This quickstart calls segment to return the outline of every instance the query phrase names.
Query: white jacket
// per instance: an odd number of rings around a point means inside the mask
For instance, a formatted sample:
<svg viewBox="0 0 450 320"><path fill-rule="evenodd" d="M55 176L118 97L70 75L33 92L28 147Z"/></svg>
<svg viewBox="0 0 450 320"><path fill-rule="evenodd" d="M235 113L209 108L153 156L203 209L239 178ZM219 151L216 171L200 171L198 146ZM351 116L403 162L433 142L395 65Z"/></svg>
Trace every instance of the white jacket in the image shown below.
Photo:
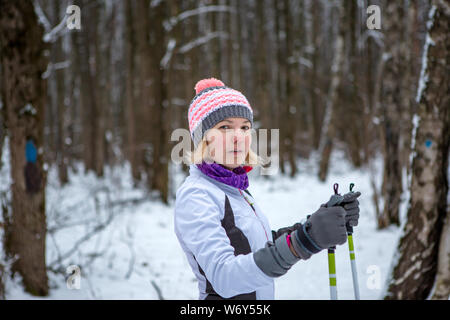
<svg viewBox="0 0 450 320"><path fill-rule="evenodd" d="M198 281L199 289L199 299L214 298L228 298L237 296L246 299L274 299L274 280L263 272L255 263L253 253L259 249L263 248L268 241L273 241L271 229L268 220L252 197L243 191L242 192L253 204L254 210L236 188L217 181L204 174L194 165L190 165L190 174L177 191L174 220L174 226L176 235L192 269Z"/></svg>

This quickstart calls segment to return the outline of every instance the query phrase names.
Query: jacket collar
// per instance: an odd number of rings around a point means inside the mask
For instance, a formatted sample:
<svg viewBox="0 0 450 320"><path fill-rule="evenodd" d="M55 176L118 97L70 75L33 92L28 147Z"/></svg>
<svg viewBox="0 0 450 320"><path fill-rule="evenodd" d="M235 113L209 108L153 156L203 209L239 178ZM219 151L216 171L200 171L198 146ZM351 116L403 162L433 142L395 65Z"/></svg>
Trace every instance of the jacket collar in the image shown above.
<svg viewBox="0 0 450 320"><path fill-rule="evenodd" d="M226 184L218 181L215 179L205 174L198 168L196 164L191 164L189 168L190 168L189 172L191 176L194 176L201 177L209 181L223 190L227 193L234 194L240 194L239 189L235 187Z"/></svg>

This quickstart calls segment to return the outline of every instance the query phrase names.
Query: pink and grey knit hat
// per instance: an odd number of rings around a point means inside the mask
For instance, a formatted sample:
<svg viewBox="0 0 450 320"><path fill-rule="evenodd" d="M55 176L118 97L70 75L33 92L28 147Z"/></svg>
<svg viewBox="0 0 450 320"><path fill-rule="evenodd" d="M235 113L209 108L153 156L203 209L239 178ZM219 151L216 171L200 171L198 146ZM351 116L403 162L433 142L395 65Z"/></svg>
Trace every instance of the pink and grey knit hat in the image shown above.
<svg viewBox="0 0 450 320"><path fill-rule="evenodd" d="M199 80L195 86L196 94L191 103L188 111L189 129L195 148L202 139L205 132L209 129L213 127L219 122L228 118L235 117L247 118L253 126L253 112L251 107L245 96L240 92L228 87L220 80L213 78Z"/></svg>

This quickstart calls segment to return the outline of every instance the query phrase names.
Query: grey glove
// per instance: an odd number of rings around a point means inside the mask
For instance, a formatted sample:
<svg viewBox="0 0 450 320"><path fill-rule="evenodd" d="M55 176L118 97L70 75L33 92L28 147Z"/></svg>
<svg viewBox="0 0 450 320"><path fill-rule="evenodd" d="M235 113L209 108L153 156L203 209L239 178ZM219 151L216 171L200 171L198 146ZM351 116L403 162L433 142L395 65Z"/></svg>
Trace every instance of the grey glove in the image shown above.
<svg viewBox="0 0 450 320"><path fill-rule="evenodd" d="M323 207L341 206L345 209L346 213L345 220L346 218L346 226L351 227L358 225L359 213L359 201L356 199L362 194L359 192L350 192L342 196L338 194L332 195L327 203L320 205Z"/></svg>
<svg viewBox="0 0 450 320"><path fill-rule="evenodd" d="M338 206L332 207L321 206L317 211L308 217L307 221L293 232L291 238L293 238L292 244L295 250L300 257L305 260L311 257L311 255L317 253L326 248L345 243L347 238L345 224L345 210L341 207Z"/></svg>
<svg viewBox="0 0 450 320"><path fill-rule="evenodd" d="M347 238L345 226L345 210L339 206L327 208L322 207L308 218L305 224L305 228L311 239L319 248L323 249L338 245L344 244Z"/></svg>
<svg viewBox="0 0 450 320"><path fill-rule="evenodd" d="M350 192L344 195L342 201L338 204L341 206L345 209L346 213L345 220L346 218L346 225L350 226L351 227L356 226L358 225L359 213L360 212L359 205L359 201L356 199L362 194L359 192Z"/></svg>
<svg viewBox="0 0 450 320"><path fill-rule="evenodd" d="M296 229L289 235L289 231L277 237L274 242L268 241L265 247L260 249L253 253L253 257L256 265L267 275L271 277L278 277L286 273L295 263L301 259L305 260L309 259L311 255L329 247L345 243L347 238L345 224L345 210L339 206L329 207L321 207L309 217L305 224L295 224ZM290 237L290 241L297 255L294 255L288 244L287 237Z"/></svg>

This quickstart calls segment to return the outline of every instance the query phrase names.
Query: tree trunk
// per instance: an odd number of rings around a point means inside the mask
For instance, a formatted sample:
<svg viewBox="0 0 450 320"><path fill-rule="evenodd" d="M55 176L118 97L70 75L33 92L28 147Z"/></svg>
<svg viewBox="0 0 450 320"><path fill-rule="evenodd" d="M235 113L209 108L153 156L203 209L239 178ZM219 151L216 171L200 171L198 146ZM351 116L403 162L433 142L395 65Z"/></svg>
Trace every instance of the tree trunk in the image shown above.
<svg viewBox="0 0 450 320"><path fill-rule="evenodd" d="M310 84L311 106L310 110L312 123L311 128L311 132L312 142L314 149L318 149L320 141L322 110L323 108L321 104L320 93L320 83L318 78L320 70L320 48L322 44L322 37L320 33L320 28L322 16L321 15L322 9L320 1L312 1L311 5L312 27L311 44L313 52L312 53L312 67L310 71Z"/></svg>
<svg viewBox="0 0 450 320"><path fill-rule="evenodd" d="M218 39L219 42L217 55L218 55L220 75L222 80L225 84L230 83L229 73L229 69L227 65L228 57L227 52L230 34L229 33L229 28L227 22L227 17L231 14L228 12L219 12L217 20L217 27L225 36ZM227 0L218 0L218 5L223 6L228 6Z"/></svg>
<svg viewBox="0 0 450 320"><path fill-rule="evenodd" d="M114 64L116 57L115 51L116 51L114 38L116 34L117 23L116 21L120 19L117 11L121 9L117 7L121 4L113 2L103 9L106 17L102 25L103 29L100 33L100 38L103 42L100 52L100 61L103 71L102 75L103 111L103 145L104 143L103 160L98 162L102 170L105 165L114 166L118 163L114 151L114 143L116 142L114 139L115 125L113 119L114 108L116 104L114 94L114 78L115 74L114 70ZM107 37L101 36L106 33ZM121 91L119 87L115 90Z"/></svg>
<svg viewBox="0 0 450 320"><path fill-rule="evenodd" d="M4 283L5 273L5 269L3 265L1 263L0 266L0 300L5 300L5 287Z"/></svg>
<svg viewBox="0 0 450 320"><path fill-rule="evenodd" d="M360 24L364 24L358 18L359 9L357 1L349 1L349 7L347 12L348 18L346 22L350 40L347 58L348 64L348 72L345 72L342 83L342 90L345 96L345 100L341 99L340 105L346 107L339 109L341 113L348 111L348 117L341 123L346 125L341 129L348 146L347 150L353 165L357 168L361 167L363 161L361 152L364 148L365 134L364 125L365 115L363 111L365 107L362 97L364 88L360 85L364 82L361 76L361 65L363 65L361 60L362 52L357 43L357 38Z"/></svg>
<svg viewBox="0 0 450 320"><path fill-rule="evenodd" d="M151 109L152 117L151 135L153 148L152 161L152 174L148 176L148 180L150 189L159 191L164 204L168 202L168 164L169 160L168 143L167 124L169 119L166 119L167 113L167 108L169 107L167 89L167 80L168 72L161 65L161 61L165 54L167 46L165 34L163 27L163 21L167 16L166 2L160 2L151 9L150 25L151 31L150 62L151 72L153 79L153 83L151 92L153 97Z"/></svg>
<svg viewBox="0 0 450 320"><path fill-rule="evenodd" d="M83 133L79 134L77 128L82 127L81 113L82 107L82 102L80 86L81 79L80 75L81 63L81 59L79 47L79 32L75 31L70 33L70 57L71 63L67 75L70 79L68 82L69 87L72 88L68 97L68 105L72 106L67 117L68 122L67 127L67 134L68 140L67 151L67 155L69 162L69 166L75 173L78 167L73 164L82 160L81 152L79 152L77 147L82 144ZM81 145L79 151L83 150ZM77 5L77 2L73 3Z"/></svg>
<svg viewBox="0 0 450 320"><path fill-rule="evenodd" d="M6 115L5 108L3 107L1 108L0 109L0 171L2 167L2 160L1 162L2 156L3 148L6 135L6 130L5 119L6 121L5 113ZM1 89L0 92L0 104L3 105L1 93ZM0 88L2 88L1 77L1 68L0 70Z"/></svg>
<svg viewBox="0 0 450 320"><path fill-rule="evenodd" d="M97 85L95 73L95 58L91 54L91 46L95 46L96 19L93 18L94 14L91 7L89 10L86 10L86 18L82 31L74 31L76 43L74 50L78 50L79 57L80 75L81 114L82 132L83 158L86 171L91 170L96 172L96 159L97 149L96 144L97 140L96 137L98 133L98 101L97 96L99 94L99 89ZM76 4L82 7L87 3L86 0L79 0Z"/></svg>
<svg viewBox="0 0 450 320"><path fill-rule="evenodd" d="M322 133L320 136L319 151L320 157L319 174L319 178L321 181L325 181L327 176L330 158L333 146L333 141L335 133L335 127L334 123L336 115L336 104L338 97L338 89L341 81L342 71L342 66L344 62L345 23L345 13L344 3L340 3L339 7L338 30L333 61L331 69L331 80L326 104L325 115L322 127Z"/></svg>
<svg viewBox="0 0 450 320"><path fill-rule="evenodd" d="M257 39L255 51L256 55L255 64L255 78L256 104L260 110L259 115L260 113L261 127L264 128L270 128L271 123L270 86L270 65L268 62L268 52L267 43L265 40L268 35L266 31L267 15L263 1L256 1L256 8L257 30Z"/></svg>
<svg viewBox="0 0 450 320"><path fill-rule="evenodd" d="M447 208L447 212L445 220L443 229L441 233L441 237L439 247L437 273L435 284L435 288L431 298L435 300L448 300L450 297L450 218L449 211Z"/></svg>
<svg viewBox="0 0 450 320"><path fill-rule="evenodd" d="M406 45L402 40L404 29L403 20L406 17L402 2L390 1L386 7L386 13L387 17L383 23L387 31L385 41L385 52L384 54L387 59L385 63L381 85L380 106L380 110L382 133L381 141L382 140L384 163L384 168L382 194L384 201L383 213L378 218L378 228L382 229L392 224L399 225L399 209L402 191L402 185L401 146L402 122L401 116L405 107L405 91L403 87L403 82L405 81L407 68L404 61L407 50Z"/></svg>
<svg viewBox="0 0 450 320"><path fill-rule="evenodd" d="M126 34L125 39L126 77L126 103L125 107L127 147L125 149L131 169L132 177L136 183L139 179L139 171L138 156L136 142L136 129L135 106L136 101L135 94L135 74L136 70L135 65L136 39L134 33L135 33L133 19L133 7L131 1L125 1L125 26Z"/></svg>
<svg viewBox="0 0 450 320"><path fill-rule="evenodd" d="M67 158L65 144L65 139L66 135L65 128L65 112L66 108L65 99L65 68L52 71L55 73L56 89L56 106L55 110L57 114L56 133L56 163L58 167L58 174L59 180L62 185L66 184L68 181L67 162ZM65 55L63 48L62 38L58 38L53 45L53 56L55 60L54 63L59 63L64 61ZM60 4L57 0L53 5L54 15L54 25L60 22Z"/></svg>
<svg viewBox="0 0 450 320"><path fill-rule="evenodd" d="M47 81L41 77L49 64L44 52L49 49L43 41L43 30L36 15L31 1L19 0L21 1L0 1L0 41L2 73L2 95L7 118L7 128L10 139L11 170L12 182L11 188L12 196L12 211L5 222L5 249L8 255L17 259L12 266L13 273L18 272L22 277L25 290L34 295L44 296L48 294L48 280L46 271L45 256L46 231L45 198L46 173L43 169L43 135L44 115Z"/></svg>
<svg viewBox="0 0 450 320"><path fill-rule="evenodd" d="M229 4L233 9L235 13L233 13L228 16L229 28L229 32L230 34L228 46L229 66L229 83L225 84L231 87L241 88L240 87L241 62L240 57L240 32L238 4L238 0L229 0Z"/></svg>
<svg viewBox="0 0 450 320"><path fill-rule="evenodd" d="M153 59L150 53L150 32L152 31L150 25L149 10L150 0L140 0L137 2L136 27L138 67L138 88L139 92L135 113L137 121L136 124L137 155L139 166L143 168L147 175L147 179L151 182L154 171L152 165L152 161L154 150L152 143L155 138L151 135L154 133L152 126L152 119L156 116L152 114L152 100L155 99L151 90L151 86L154 85L154 79L155 75L151 73L151 59Z"/></svg>
<svg viewBox="0 0 450 320"><path fill-rule="evenodd" d="M89 9L89 10L92 15L90 18L90 22L92 22L91 41L91 45L93 46L93 57L95 61L90 73L92 78L93 88L89 88L95 90L94 103L95 108L91 111L94 111L92 119L90 119L92 127L91 138L93 141L93 151L92 149L94 170L97 176L103 176L104 172L105 140L105 107L107 104L106 98L109 93L106 93L105 81L102 79L108 68L103 61L108 60L107 56L108 52L102 52L101 44L104 37L99 36L103 33L102 29L105 13L102 7L96 5Z"/></svg>
<svg viewBox="0 0 450 320"><path fill-rule="evenodd" d="M275 44L276 60L275 87L276 97L275 104L276 116L274 120L276 124L276 128L280 128L279 135L279 166L281 174L285 174L285 170L286 141L285 137L286 133L285 124L286 119L285 108L286 103L284 87L283 83L286 76L285 74L286 70L285 63L285 53L284 38L281 37L286 34L282 24L282 1L272 0L275 17L274 15L275 23Z"/></svg>
<svg viewBox="0 0 450 320"><path fill-rule="evenodd" d="M440 250L446 251L440 257L440 266L448 257L448 244L441 248L440 240L448 237L443 235L443 226L448 213L447 201L448 185L447 179L450 138L450 98L449 91L450 85L448 67L450 60L450 42L448 35L450 16L450 10L443 2L433 1L429 16L427 39L423 53L424 57L418 92L418 125L415 136L414 156L412 165L411 190L407 220L398 248L398 261L392 272L392 279L389 285L386 299L426 299L429 295L435 281L438 265L438 254ZM448 300L448 278L444 284ZM439 286L439 295L442 290ZM439 281L438 286L443 285Z"/></svg>
<svg viewBox="0 0 450 320"><path fill-rule="evenodd" d="M295 70L289 62L289 58L291 58L291 62L294 55L294 37L292 16L292 11L293 9L289 0L284 0L283 12L283 16L285 24L286 34L285 42L286 48L285 60L284 64L285 70L285 94L286 98L284 107L286 116L284 130L286 131L285 141L287 157L290 167L290 176L294 178L298 170L296 164L295 121L298 110L295 102L296 100L296 92L298 91L299 83L298 84Z"/></svg>

